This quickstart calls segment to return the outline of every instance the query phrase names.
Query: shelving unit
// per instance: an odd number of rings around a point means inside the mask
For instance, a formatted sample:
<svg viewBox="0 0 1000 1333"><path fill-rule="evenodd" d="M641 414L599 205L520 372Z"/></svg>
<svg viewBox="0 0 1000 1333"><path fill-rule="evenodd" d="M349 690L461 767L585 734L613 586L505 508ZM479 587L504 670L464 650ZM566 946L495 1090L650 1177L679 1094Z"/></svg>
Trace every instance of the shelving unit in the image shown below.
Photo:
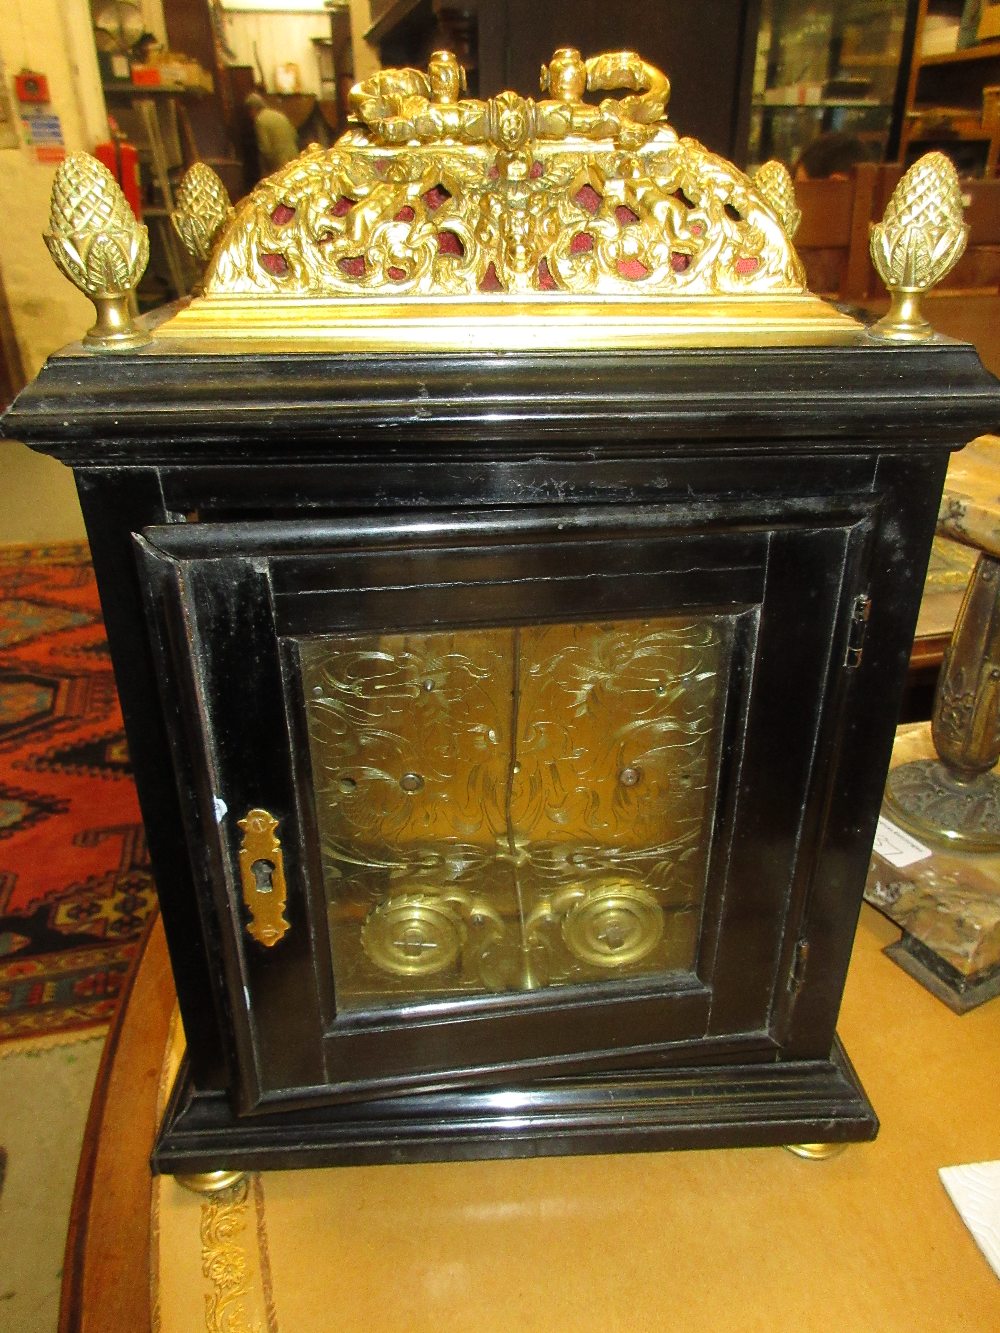
<svg viewBox="0 0 1000 1333"><path fill-rule="evenodd" d="M927 23L944 16L959 21L964 11L964 0L919 0L913 58L908 85L900 157L907 164L932 147L949 153L963 175L994 177L1000 157L1000 40L992 39L950 51L922 54ZM964 33L962 39L967 40L975 34Z"/></svg>
<svg viewBox="0 0 1000 1333"><path fill-rule="evenodd" d="M815 107L828 108L858 108L881 107L885 105L876 99L844 99L840 100L823 98L810 102L788 101L766 101L759 99L754 99L753 107L768 107L776 109L799 109Z"/></svg>
<svg viewBox="0 0 1000 1333"><path fill-rule="evenodd" d="M433 14L433 6L425 0L377 0L371 6L372 25L365 34L366 40L373 44L379 44L396 31L415 10L426 10L426 15L420 15L423 22L427 25L427 16Z"/></svg>
<svg viewBox="0 0 1000 1333"><path fill-rule="evenodd" d="M1000 41L992 41L979 44L975 47L952 52L926 56L919 56L914 63L917 70L927 67L959 63L976 62L991 59L1000 59Z"/></svg>
<svg viewBox="0 0 1000 1333"><path fill-rule="evenodd" d="M183 170L198 158L198 151L183 99L200 95L199 91L180 86L163 85L144 87L116 83L103 85L109 109L138 151L142 186L142 217L151 230L152 258L147 278L139 294L140 303L174 299L188 294L193 276L188 259L169 219L175 206L174 187Z"/></svg>
<svg viewBox="0 0 1000 1333"><path fill-rule="evenodd" d="M832 0L807 6L788 0L762 0L754 78L754 94L751 105L750 159L753 164L775 156L792 167L808 144L822 134L842 131L862 139L872 160L888 160L893 156L899 137L918 0ZM844 84L851 85L857 96L844 93Z"/></svg>

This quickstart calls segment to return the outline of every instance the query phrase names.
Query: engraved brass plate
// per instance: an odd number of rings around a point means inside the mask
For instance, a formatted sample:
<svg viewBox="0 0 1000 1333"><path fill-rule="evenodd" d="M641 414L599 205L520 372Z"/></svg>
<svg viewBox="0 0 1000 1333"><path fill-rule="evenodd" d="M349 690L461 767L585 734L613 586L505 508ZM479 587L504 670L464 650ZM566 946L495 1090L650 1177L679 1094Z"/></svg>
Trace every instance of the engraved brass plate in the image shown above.
<svg viewBox="0 0 1000 1333"><path fill-rule="evenodd" d="M460 994L489 994L692 968L704 894L734 616L707 616L416 633L323 636L299 642L338 1008L359 1008Z"/></svg>
<svg viewBox="0 0 1000 1333"><path fill-rule="evenodd" d="M287 897L281 845L276 833L279 821L266 810L254 808L238 823L244 834L239 853L239 861L244 902L251 918L245 929L257 942L271 948L281 940L290 927L284 913Z"/></svg>

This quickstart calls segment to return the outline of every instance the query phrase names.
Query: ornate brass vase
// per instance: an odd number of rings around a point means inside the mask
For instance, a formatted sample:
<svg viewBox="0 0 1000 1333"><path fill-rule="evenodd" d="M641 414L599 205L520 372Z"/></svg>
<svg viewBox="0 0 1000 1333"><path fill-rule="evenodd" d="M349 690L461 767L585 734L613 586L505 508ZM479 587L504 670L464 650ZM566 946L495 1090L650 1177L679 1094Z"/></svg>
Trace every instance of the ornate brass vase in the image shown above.
<svg viewBox="0 0 1000 1333"><path fill-rule="evenodd" d="M1000 778L992 771L1000 758L1000 560L982 552L966 592L939 677L932 718L932 736L939 760L920 760L892 770L886 789L886 802L893 816L915 833L934 842L970 851L994 851L1000 848Z"/></svg>

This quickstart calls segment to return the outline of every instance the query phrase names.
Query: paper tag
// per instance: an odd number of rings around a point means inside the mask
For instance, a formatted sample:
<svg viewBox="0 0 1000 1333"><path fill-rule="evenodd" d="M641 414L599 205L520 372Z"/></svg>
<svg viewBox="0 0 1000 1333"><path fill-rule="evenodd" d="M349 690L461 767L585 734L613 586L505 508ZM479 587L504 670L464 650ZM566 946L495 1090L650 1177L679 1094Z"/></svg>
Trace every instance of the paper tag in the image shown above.
<svg viewBox="0 0 1000 1333"><path fill-rule="evenodd" d="M932 850L911 836L884 816L879 815L873 850L884 859L897 868L904 868L919 861L930 858L933 854Z"/></svg>
<svg viewBox="0 0 1000 1333"><path fill-rule="evenodd" d="M1000 1161L984 1162L939 1168L939 1176L949 1196L988 1262L1000 1278Z"/></svg>

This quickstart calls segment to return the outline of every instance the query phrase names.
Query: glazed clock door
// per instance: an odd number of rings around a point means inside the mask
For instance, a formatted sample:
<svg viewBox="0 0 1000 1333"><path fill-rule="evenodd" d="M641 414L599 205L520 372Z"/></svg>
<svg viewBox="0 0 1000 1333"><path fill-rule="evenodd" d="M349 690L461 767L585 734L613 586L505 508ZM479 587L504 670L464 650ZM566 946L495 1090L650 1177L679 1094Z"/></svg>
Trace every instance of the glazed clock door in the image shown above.
<svg viewBox="0 0 1000 1333"><path fill-rule="evenodd" d="M657 1050L665 1060L721 1043L753 1060L775 1058L769 1015L785 979L777 975L806 830L823 803L820 757L838 728L848 683L844 656L871 526L866 511L746 527L673 506L593 507L300 522L182 525L149 530L138 542L153 638L162 664L164 706L176 715L174 763L188 815L209 938L218 939L246 1112L297 1102L614 1065ZM790 620L787 607L807 587L809 616Z"/></svg>
<svg viewBox="0 0 1000 1333"><path fill-rule="evenodd" d="M310 637L298 643L318 836L339 1011L383 1009L463 996L511 995L692 971L704 897L710 840L704 835L716 798L732 653L752 613L730 610L498 627Z"/></svg>

